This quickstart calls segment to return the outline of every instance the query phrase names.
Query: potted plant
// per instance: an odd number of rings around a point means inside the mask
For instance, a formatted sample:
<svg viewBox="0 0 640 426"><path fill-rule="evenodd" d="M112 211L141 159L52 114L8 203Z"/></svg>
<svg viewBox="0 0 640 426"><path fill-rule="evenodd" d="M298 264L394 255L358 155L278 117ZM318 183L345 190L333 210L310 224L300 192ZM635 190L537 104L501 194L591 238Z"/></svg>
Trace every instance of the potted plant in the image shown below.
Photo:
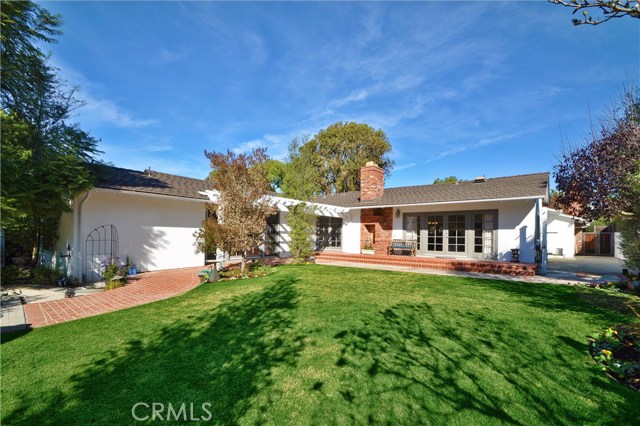
<svg viewBox="0 0 640 426"><path fill-rule="evenodd" d="M372 244L370 243L369 243L365 245L363 249L361 249L361 253L364 254L374 255L375 254L375 250Z"/></svg>
<svg viewBox="0 0 640 426"><path fill-rule="evenodd" d="M134 262L133 264L133 259L129 256L127 254L126 258L125 267L128 271L128 275L132 276L136 276L137 274L137 266Z"/></svg>

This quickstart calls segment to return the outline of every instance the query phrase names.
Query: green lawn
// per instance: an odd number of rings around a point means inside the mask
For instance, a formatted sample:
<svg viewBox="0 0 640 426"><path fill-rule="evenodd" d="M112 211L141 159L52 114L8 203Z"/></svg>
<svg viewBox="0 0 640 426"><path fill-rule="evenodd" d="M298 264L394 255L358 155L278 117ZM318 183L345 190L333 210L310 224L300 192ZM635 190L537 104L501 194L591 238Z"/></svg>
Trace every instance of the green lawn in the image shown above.
<svg viewBox="0 0 640 426"><path fill-rule="evenodd" d="M536 425L632 425L640 420L640 395L593 370L585 336L629 317L586 303L573 287L374 271L309 265L280 267L276 273L265 278L204 285L180 297L114 313L35 330L25 334L4 335L2 347L2 425L85 425L176 424L170 421L134 421L130 411L136 402L195 405L195 417L205 415L200 405L210 402L213 419L205 424L349 424ZM152 413L141 406L137 414L139 418Z"/></svg>

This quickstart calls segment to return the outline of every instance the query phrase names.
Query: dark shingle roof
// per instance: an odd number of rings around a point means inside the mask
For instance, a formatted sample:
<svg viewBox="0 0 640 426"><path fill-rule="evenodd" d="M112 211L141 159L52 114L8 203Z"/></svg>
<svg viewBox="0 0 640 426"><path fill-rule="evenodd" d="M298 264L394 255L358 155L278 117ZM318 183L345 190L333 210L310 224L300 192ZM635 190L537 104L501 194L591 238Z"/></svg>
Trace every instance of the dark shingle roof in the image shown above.
<svg viewBox="0 0 640 426"><path fill-rule="evenodd" d="M204 200L209 198L197 192L212 189L211 183L204 180L174 175L153 171L139 171L114 167L110 166L101 165L96 168L96 182L94 187L154 194Z"/></svg>
<svg viewBox="0 0 640 426"><path fill-rule="evenodd" d="M546 197L549 178L549 172L495 178L488 178L483 182L463 181L456 184L441 184L412 186L392 188L385 188L382 196L376 199L361 202L359 191L317 197L314 201L321 203L344 207L393 206L400 205L430 203L515 198L538 197Z"/></svg>

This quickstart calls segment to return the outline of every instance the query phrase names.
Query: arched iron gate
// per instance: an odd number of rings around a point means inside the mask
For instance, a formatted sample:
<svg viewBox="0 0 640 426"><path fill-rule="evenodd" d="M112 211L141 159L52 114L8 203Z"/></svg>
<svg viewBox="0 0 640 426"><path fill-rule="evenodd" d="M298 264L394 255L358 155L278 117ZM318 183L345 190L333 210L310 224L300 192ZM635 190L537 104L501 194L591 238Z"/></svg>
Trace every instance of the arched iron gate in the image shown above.
<svg viewBox="0 0 640 426"><path fill-rule="evenodd" d="M86 264L84 277L86 282L97 282L101 277L101 266L103 262L110 262L118 256L118 251L119 247L118 240L118 233L115 225L104 225L94 229L87 237L85 242Z"/></svg>

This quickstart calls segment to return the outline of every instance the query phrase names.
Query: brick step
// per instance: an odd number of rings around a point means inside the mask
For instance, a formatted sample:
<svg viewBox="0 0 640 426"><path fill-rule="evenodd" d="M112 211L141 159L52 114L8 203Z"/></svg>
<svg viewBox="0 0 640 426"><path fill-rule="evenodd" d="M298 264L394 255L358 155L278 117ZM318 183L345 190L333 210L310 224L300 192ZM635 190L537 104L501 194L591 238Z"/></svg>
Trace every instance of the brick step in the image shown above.
<svg viewBox="0 0 640 426"><path fill-rule="evenodd" d="M451 259L382 255L368 255L327 252L321 252L316 254L316 263L336 261L372 264L391 265L415 268L446 270L500 274L523 276L534 276L537 268L536 264L506 262L466 259Z"/></svg>

